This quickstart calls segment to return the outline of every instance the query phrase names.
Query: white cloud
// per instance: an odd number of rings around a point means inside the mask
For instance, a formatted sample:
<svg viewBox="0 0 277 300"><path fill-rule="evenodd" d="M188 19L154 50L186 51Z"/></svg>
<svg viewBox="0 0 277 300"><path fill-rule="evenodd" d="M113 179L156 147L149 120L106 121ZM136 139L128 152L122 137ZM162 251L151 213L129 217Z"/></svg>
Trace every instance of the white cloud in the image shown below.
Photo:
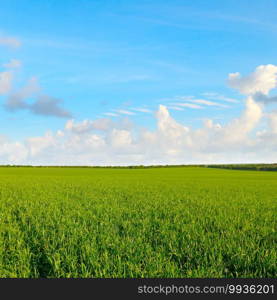
<svg viewBox="0 0 277 300"><path fill-rule="evenodd" d="M105 112L107 113L103 113L104 115L112 117L117 117L118 115L118 114L110 112Z"/></svg>
<svg viewBox="0 0 277 300"><path fill-rule="evenodd" d="M153 131L143 129L139 132L134 132L130 125L123 128L121 124L107 119L87 120L77 123L71 120L66 122L65 128L59 130L55 133L48 132L43 136L30 138L21 143L1 141L0 163L62 164L73 165L119 165L142 164L171 164L245 162L270 162L276 160L277 141L276 114L272 113L268 116L269 125L265 132L255 135L255 129L263 116L262 111L262 105L257 103L251 97L247 100L245 110L240 117L223 126L210 120L205 120L202 128L194 129L181 124L172 118L166 107L161 104L156 114L157 122L157 128Z"/></svg>
<svg viewBox="0 0 277 300"><path fill-rule="evenodd" d="M13 48L17 48L21 46L21 41L14 37L2 36L0 36L0 46L3 45L3 46L7 46Z"/></svg>
<svg viewBox="0 0 277 300"><path fill-rule="evenodd" d="M116 109L112 110L115 112L106 112L102 114L111 117L117 117L121 115L126 115L130 116L135 115L137 114L134 112L147 113L152 113L152 111L146 108L134 107L136 108L130 108L129 110L121 109Z"/></svg>
<svg viewBox="0 0 277 300"><path fill-rule="evenodd" d="M35 156L44 150L51 146L52 147L54 147L56 143L55 138L51 133L52 132L46 132L46 133L44 136L40 137L34 137L27 139L26 144L30 153L30 156Z"/></svg>
<svg viewBox="0 0 277 300"><path fill-rule="evenodd" d="M277 134L277 111L270 113L268 117L269 117L269 122L272 133Z"/></svg>
<svg viewBox="0 0 277 300"><path fill-rule="evenodd" d="M110 143L111 147L116 148L114 149L120 148L124 149L126 147L130 146L132 142L132 139L131 132L127 130L122 130L113 128L110 133L108 137L109 141L109 145Z"/></svg>
<svg viewBox="0 0 277 300"><path fill-rule="evenodd" d="M174 138L188 132L190 130L186 127L185 127L177 122L171 117L169 112L166 106L162 105L160 105L158 110L156 114L157 118L157 122L158 130L164 134L166 135Z"/></svg>
<svg viewBox="0 0 277 300"><path fill-rule="evenodd" d="M234 88L239 90L242 94L249 95L253 95L257 93L261 93L267 95L269 91L277 86L277 65L267 64L269 65L262 65L257 67L254 72L247 76L243 77L238 72L229 74L229 85Z"/></svg>
<svg viewBox="0 0 277 300"><path fill-rule="evenodd" d="M169 105L184 107L194 109L203 109L203 106L197 105L199 104L187 103L183 103L175 102L177 103L172 103Z"/></svg>
<svg viewBox="0 0 277 300"><path fill-rule="evenodd" d="M9 139L5 137L0 135L0 163L5 164L10 164L8 163L15 164L25 162L28 156L28 150L23 143L10 141Z"/></svg>
<svg viewBox="0 0 277 300"><path fill-rule="evenodd" d="M232 120L223 130L222 140L224 144L235 144L246 141L247 135L249 133L257 126L262 117L262 106L254 101L250 96L246 101L246 107L244 112L240 118Z"/></svg>
<svg viewBox="0 0 277 300"><path fill-rule="evenodd" d="M152 111L146 108L133 108L131 109L138 112L147 113L152 113Z"/></svg>
<svg viewBox="0 0 277 300"><path fill-rule="evenodd" d="M232 103L236 103L240 102L238 100L233 98L227 97L218 93L212 92L204 92L206 93L202 93L201 95L207 97L209 99L214 100L218 100L227 102Z"/></svg>
<svg viewBox="0 0 277 300"><path fill-rule="evenodd" d="M91 120L85 120L79 123L75 123L74 120L68 120L64 128L73 132L81 134L81 133L85 133L89 132L93 130L101 130L103 131L108 130L113 122L110 119L105 118L99 119L93 121Z"/></svg>
<svg viewBox="0 0 277 300"><path fill-rule="evenodd" d="M277 112L263 113L264 104L256 101L254 96L249 95L245 101L245 108L239 117L232 120L224 126L209 119L205 120L202 127L194 129L177 122L170 114L166 106L160 105L156 113L157 125L155 130L143 129L137 130L137 126L133 126L128 120L116 121L108 119L86 120L79 122L72 120L67 121L64 128L54 133L48 132L42 136L28 138L22 142L13 142L0 137L0 163L9 163L61 165L123 165L146 164L185 164L208 163L221 163L276 162L277 154ZM263 130L259 130L259 125L262 120L267 121Z"/></svg>
<svg viewBox="0 0 277 300"><path fill-rule="evenodd" d="M119 109L115 109L117 110L113 110L119 114L128 115L135 115L135 113L127 110Z"/></svg>
<svg viewBox="0 0 277 300"><path fill-rule="evenodd" d="M229 106L222 104L208 100L202 99L195 99L193 100L186 100L188 101L204 105L209 106L215 106L219 107L226 108Z"/></svg>

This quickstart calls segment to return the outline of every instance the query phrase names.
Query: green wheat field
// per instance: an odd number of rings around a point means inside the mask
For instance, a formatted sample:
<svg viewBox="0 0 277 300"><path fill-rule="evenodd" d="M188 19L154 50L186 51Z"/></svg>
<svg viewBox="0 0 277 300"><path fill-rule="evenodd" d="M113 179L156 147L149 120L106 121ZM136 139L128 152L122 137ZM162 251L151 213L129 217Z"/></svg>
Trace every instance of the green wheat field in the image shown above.
<svg viewBox="0 0 277 300"><path fill-rule="evenodd" d="M263 171L233 170L196 167L146 168L62 168L0 167L0 277L49 278L82 277L140 277L276 277L277 273L276 235L277 195L277 172Z"/></svg>

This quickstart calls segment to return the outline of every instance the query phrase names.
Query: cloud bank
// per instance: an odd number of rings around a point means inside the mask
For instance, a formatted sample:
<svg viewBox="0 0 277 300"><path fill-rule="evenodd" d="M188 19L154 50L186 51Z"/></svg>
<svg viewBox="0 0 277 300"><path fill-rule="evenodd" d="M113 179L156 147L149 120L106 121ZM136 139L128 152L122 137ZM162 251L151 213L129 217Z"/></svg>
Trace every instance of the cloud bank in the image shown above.
<svg viewBox="0 0 277 300"><path fill-rule="evenodd" d="M67 121L64 128L55 132L46 132L43 136L28 138L23 143L9 141L2 138L1 142L0 159L1 163L16 163L42 165L119 165L142 164L178 164L201 163L250 162L256 162L260 161L269 162L276 160L277 142L277 113L272 113L268 118L268 127L266 131L251 133L262 117L262 107L250 98L246 103L246 108L242 115L225 126L215 123L211 120L206 120L201 129L195 129L182 125L172 118L166 107L161 104L156 114L157 128L153 131L143 129L135 133L132 126L123 126L119 121L115 122L109 119L87 120L77 123L72 120Z"/></svg>
<svg viewBox="0 0 277 300"><path fill-rule="evenodd" d="M277 162L277 110L267 114L264 109L266 102L256 100L257 93L268 96L270 90L276 87L276 65L259 66L253 73L246 77L230 74L229 79L231 85L246 95L245 107L240 116L223 125L212 120L204 120L202 128L194 129L177 122L170 114L166 105L160 105L155 115L156 119L156 130L151 130L143 128L138 129L127 117L125 121L119 120L115 121L107 118L77 122L73 120L68 120L63 128L54 132L48 131L42 136L28 138L22 142L14 142L0 136L0 163L44 165L113 165L188 164L223 163ZM259 125L262 120L266 124L261 131ZM16 106L26 103L15 100ZM20 92L25 95L29 89Z"/></svg>

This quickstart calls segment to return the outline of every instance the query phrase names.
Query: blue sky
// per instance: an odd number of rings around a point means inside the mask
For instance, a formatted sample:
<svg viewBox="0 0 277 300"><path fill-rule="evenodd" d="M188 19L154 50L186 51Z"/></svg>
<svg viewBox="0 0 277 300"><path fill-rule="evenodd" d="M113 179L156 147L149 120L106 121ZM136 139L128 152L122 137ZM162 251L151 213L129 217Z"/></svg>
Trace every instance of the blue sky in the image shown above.
<svg viewBox="0 0 277 300"><path fill-rule="evenodd" d="M0 72L5 72L4 65L13 59L20 62L21 66L13 69L13 83L8 93L0 95L0 135L8 136L10 140L22 142L30 137L41 136L47 131L56 131L63 128L68 120L73 119L77 122L107 118L120 123L125 117L137 127L153 130L158 126L154 114L162 103L177 123L197 129L201 128L203 119L211 119L224 125L241 114L245 106L244 95L227 85L228 74L238 72L245 76L261 65L276 64L277 34L277 4L275 0L257 1L215 1L178 1L174 0L168 1L98 1L70 0L64 1L10 0L1 2L0 17ZM51 99L60 99L58 106L69 114L43 113L41 108L7 110L6 99L26 86L31 78L35 78L41 94L46 95ZM19 45L1 45L1 37L6 39L10 37L18 41ZM37 101L32 93L24 101L30 104ZM275 110L274 104L263 109L266 111ZM181 106L180 102L194 105ZM214 103L200 102L194 100L204 100Z"/></svg>

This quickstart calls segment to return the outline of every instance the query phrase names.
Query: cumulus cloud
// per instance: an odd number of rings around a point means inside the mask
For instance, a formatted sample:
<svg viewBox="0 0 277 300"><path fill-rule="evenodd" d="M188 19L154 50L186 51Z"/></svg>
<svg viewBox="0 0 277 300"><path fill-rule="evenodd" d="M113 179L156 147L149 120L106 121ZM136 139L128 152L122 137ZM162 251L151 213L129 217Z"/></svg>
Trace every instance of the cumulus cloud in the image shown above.
<svg viewBox="0 0 277 300"><path fill-rule="evenodd" d="M31 156L35 156L41 152L42 150L47 149L47 148L52 146L53 147L56 145L55 136L52 135L51 132L46 132L46 133L44 136L40 137L36 137L28 138L25 144L26 148L27 148L30 155ZM57 133L57 137L59 136Z"/></svg>
<svg viewBox="0 0 277 300"><path fill-rule="evenodd" d="M237 73L229 73L229 85L234 88L238 90L243 94L248 95L255 95L256 93L260 93L268 96L269 91L277 86L277 65L267 64L269 65L262 65L257 67L254 72L247 76L242 77L240 73L236 72Z"/></svg>
<svg viewBox="0 0 277 300"><path fill-rule="evenodd" d="M91 120L85 120L81 122L77 123L73 120L68 120L65 126L65 129L72 132L80 134L89 132L93 130L96 130L105 131L109 129L113 123L110 119L104 118L96 120L93 121Z"/></svg>
<svg viewBox="0 0 277 300"><path fill-rule="evenodd" d="M113 128L109 134L108 137L108 141L111 147L115 149L116 150L119 148L125 149L132 144L132 136L130 131L129 130L119 129Z"/></svg>
<svg viewBox="0 0 277 300"><path fill-rule="evenodd" d="M241 117L233 120L224 128L222 130L222 137L221 141L225 144L233 144L237 145L237 143L246 141L247 134L251 132L258 124L262 117L262 106L254 101L250 96L246 101L246 105L245 110L241 116Z"/></svg>
<svg viewBox="0 0 277 300"><path fill-rule="evenodd" d="M29 150L23 143L10 141L7 137L3 136L0 135L0 163L5 164L10 164L8 163L14 164L18 164L23 163L27 160Z"/></svg>
<svg viewBox="0 0 277 300"><path fill-rule="evenodd" d="M0 36L0 47L1 45L3 46L7 46L13 48L17 48L21 46L21 44L20 40L14 37L2 36Z"/></svg>
<svg viewBox="0 0 277 300"><path fill-rule="evenodd" d="M252 96L255 101L265 103L263 104L277 103L277 96L270 96L269 93L271 90L277 87L277 66L270 64L268 65L262 65L257 67L254 72L247 76L243 77L238 73L233 73L229 74L229 85L234 88L238 90L243 94Z"/></svg>

